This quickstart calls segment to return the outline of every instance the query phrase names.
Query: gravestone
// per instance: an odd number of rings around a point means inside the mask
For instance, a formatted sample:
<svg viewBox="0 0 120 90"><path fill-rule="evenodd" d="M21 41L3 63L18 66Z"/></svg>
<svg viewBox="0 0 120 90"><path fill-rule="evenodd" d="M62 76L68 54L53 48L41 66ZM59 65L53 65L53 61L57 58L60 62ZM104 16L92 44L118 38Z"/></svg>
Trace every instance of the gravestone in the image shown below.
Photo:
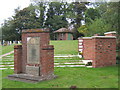
<svg viewBox="0 0 120 90"><path fill-rule="evenodd" d="M45 80L53 79L57 77L54 74L54 47L53 45L49 45L49 29L30 29L28 30L23 30L22 33L22 45L15 45L14 48L14 75L9 75L8 78L12 80L15 80L29 82L37 82Z"/></svg>

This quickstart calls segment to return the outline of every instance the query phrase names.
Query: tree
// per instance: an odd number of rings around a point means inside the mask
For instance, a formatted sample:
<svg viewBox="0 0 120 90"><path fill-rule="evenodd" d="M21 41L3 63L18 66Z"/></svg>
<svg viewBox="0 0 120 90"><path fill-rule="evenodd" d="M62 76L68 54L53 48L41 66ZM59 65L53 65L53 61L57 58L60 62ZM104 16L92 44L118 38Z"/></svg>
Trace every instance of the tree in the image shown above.
<svg viewBox="0 0 120 90"><path fill-rule="evenodd" d="M14 20L14 24L16 27L17 28L20 30L25 29L38 28L40 27L40 23L38 22L38 18L36 13L35 12L35 7L32 5L28 6L30 7L23 8L25 9L18 11L20 12L16 12L15 16L13 16Z"/></svg>
<svg viewBox="0 0 120 90"><path fill-rule="evenodd" d="M91 8L90 8L86 10L85 13L85 20L86 24L90 24L93 23L94 20L100 18L101 17L100 13L97 9Z"/></svg>
<svg viewBox="0 0 120 90"><path fill-rule="evenodd" d="M52 37L53 35L53 31L57 30L63 27L68 27L68 21L66 19L66 9L68 8L65 7L65 3L56 2L53 2L49 3L49 8L47 12L46 17L47 17L45 23L45 27L50 28L50 34L52 39L54 38Z"/></svg>
<svg viewBox="0 0 120 90"><path fill-rule="evenodd" d="M86 14L85 12L86 18L86 24L88 28L89 32L89 36L94 34L98 33L102 35L106 32L110 31L114 31L118 30L119 32L118 27L118 6L119 4L115 2L108 2L110 3L105 2L97 5L99 6L94 8L96 9L90 9L86 10Z"/></svg>
<svg viewBox="0 0 120 90"><path fill-rule="evenodd" d="M83 25L78 28L78 32L83 34L83 35L87 36L89 32L88 33L88 29L86 25Z"/></svg>
<svg viewBox="0 0 120 90"><path fill-rule="evenodd" d="M13 23L13 20L9 20L7 21L5 20L3 25L1 29L2 31L2 39L8 41L19 40L20 36L19 32L15 29L15 27Z"/></svg>
<svg viewBox="0 0 120 90"><path fill-rule="evenodd" d="M89 4L89 2L72 2L73 6L73 12L75 13L75 17L73 22L71 23L74 23L74 35L73 33L74 39L76 39L80 36L82 35L78 32L77 28L78 29L81 25L81 21L84 20L84 16L83 18L85 10L88 8L85 6Z"/></svg>
<svg viewBox="0 0 120 90"><path fill-rule="evenodd" d="M44 19L44 7L42 6L43 4L42 2L39 7L42 7L39 9L37 8L31 4L31 5L27 7L22 10L20 10L16 9L15 12L16 10L14 17L13 15L13 20L14 30L17 30L21 36L21 33L24 28L25 29L31 29L35 28L33 29L39 28L43 28L44 26L43 27ZM40 12L40 16L39 13L38 12ZM22 37L18 38L21 39L21 38Z"/></svg>
<svg viewBox="0 0 120 90"><path fill-rule="evenodd" d="M64 8L65 9L67 8L63 7L64 5L64 3L56 2L52 2L49 4L49 8L47 14L46 22L45 23L46 27L50 28L52 31L58 30L59 28L66 27L68 25L68 21L66 19L65 12Z"/></svg>

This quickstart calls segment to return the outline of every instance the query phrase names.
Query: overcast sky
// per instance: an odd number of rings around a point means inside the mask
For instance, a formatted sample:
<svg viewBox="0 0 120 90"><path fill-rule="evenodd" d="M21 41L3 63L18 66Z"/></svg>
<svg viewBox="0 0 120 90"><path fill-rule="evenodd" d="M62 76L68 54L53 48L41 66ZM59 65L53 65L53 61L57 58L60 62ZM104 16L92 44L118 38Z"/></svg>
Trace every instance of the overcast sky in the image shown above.
<svg viewBox="0 0 120 90"><path fill-rule="evenodd" d="M0 24L2 24L4 20L12 16L13 14L14 16L14 9L16 9L19 5L21 10L22 9L25 7L29 6L30 2L30 0L0 0L0 13L1 11L0 16Z"/></svg>

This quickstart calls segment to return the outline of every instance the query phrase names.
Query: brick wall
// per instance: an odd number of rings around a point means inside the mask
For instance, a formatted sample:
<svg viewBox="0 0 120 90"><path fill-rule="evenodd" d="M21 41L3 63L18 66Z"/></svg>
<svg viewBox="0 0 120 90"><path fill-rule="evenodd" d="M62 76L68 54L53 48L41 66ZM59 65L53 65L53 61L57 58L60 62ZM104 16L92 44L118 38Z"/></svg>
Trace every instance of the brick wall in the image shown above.
<svg viewBox="0 0 120 90"><path fill-rule="evenodd" d="M93 64L94 62L93 67L101 67L115 65L116 63L116 41L115 37L108 37L102 36L104 37L93 37L93 40L95 44L95 49L94 47L95 54L93 58Z"/></svg>
<svg viewBox="0 0 120 90"><path fill-rule="evenodd" d="M92 62L92 66L96 68L97 67L101 67L115 65L116 63L116 38L113 36L94 36L92 37L86 37L82 38L83 42L83 56L85 60L90 60L94 61Z"/></svg>
<svg viewBox="0 0 120 90"><path fill-rule="evenodd" d="M83 38L83 58L87 60L90 60L94 57L92 57L94 52L92 52L93 50L93 45L94 47L93 42L91 36L90 38L88 37L85 38Z"/></svg>

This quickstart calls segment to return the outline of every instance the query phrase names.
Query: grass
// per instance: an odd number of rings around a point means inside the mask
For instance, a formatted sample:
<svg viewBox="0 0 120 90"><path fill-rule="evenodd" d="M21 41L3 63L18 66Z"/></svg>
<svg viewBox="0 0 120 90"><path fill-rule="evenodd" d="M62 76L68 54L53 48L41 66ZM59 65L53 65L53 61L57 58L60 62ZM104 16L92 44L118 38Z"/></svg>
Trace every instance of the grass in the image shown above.
<svg viewBox="0 0 120 90"><path fill-rule="evenodd" d="M67 62L78 62L82 59L81 58L77 57L58 57L60 58L56 57L54 58L54 62L64 63Z"/></svg>
<svg viewBox="0 0 120 90"><path fill-rule="evenodd" d="M51 80L40 82L36 84L22 82L16 81L14 81L6 79L4 78L7 77L9 75L13 74L13 70L7 69L9 70L5 70L1 71L3 72L3 79L2 84L3 88L69 88L71 86L77 86L77 88L118 88L118 67L116 66L110 66L112 67L96 68L84 68L86 67L75 68L71 67L73 68L68 67L58 68L56 66L54 74L59 76L58 77L58 78Z"/></svg>
<svg viewBox="0 0 120 90"><path fill-rule="evenodd" d="M69 88L71 86L77 86L79 88L118 88L118 67L116 66L107 67L99 68L95 68L77 67L55 67L54 71L55 75L58 75L58 78L52 80L46 81L41 82L36 84L26 83L24 82L14 81L6 79L4 78L6 77L13 74L13 70L12 70L8 68L13 68L13 66L4 66L9 69L3 70L2 69L3 74L2 72L2 87L5 88ZM64 54L62 55L68 54L66 55L74 54L74 55L78 54L78 42L77 40L71 41L73 40L70 40L66 41L50 41L50 44L53 45L54 45L55 51L55 55ZM81 59L79 57L75 57L61 58L63 57L57 58L55 56L55 62L62 63L60 64L67 62L77 62ZM13 46L15 45L11 45L9 46L3 46L3 53L1 54L4 54L8 52L13 51ZM13 54L12 54L8 56L12 56L12 57L3 57L3 63L5 60L13 60L13 57L14 59ZM13 61L9 61L11 62ZM12 63L11 65L13 65ZM0 71L1 73L1 69Z"/></svg>
<svg viewBox="0 0 120 90"><path fill-rule="evenodd" d="M2 57L2 61L0 61L0 63L3 63L1 64L0 65L13 65L14 63L14 56L15 55L11 54L9 55L8 55L4 57ZM7 57L8 56L10 57Z"/></svg>
<svg viewBox="0 0 120 90"><path fill-rule="evenodd" d="M6 46L2 46L2 55L10 52L14 50L14 44Z"/></svg>
<svg viewBox="0 0 120 90"><path fill-rule="evenodd" d="M63 41L50 41L50 45L54 45L55 51L54 50L55 54L68 54L69 56L69 54L73 55L74 53L74 55L78 54L78 40L67 40Z"/></svg>
<svg viewBox="0 0 120 90"><path fill-rule="evenodd" d="M72 54L70 55L74 54L78 54L78 41L76 40L67 40L63 41L50 41L50 45L54 45L55 50L55 54ZM6 46L2 46L2 55L9 52L14 50L14 44Z"/></svg>

